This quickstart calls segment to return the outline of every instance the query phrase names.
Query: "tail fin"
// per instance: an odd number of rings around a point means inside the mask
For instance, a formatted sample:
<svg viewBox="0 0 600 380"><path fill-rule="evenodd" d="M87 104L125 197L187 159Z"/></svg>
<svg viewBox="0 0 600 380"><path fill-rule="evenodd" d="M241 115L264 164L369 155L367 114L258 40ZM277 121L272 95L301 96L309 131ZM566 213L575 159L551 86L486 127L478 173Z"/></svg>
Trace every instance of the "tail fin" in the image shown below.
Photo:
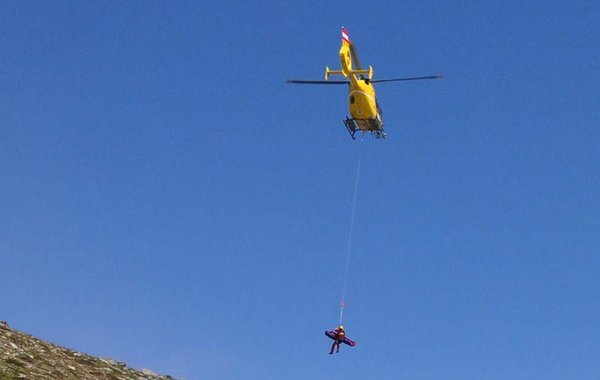
<svg viewBox="0 0 600 380"><path fill-rule="evenodd" d="M327 66L326 68L325 79L328 80L330 75L342 75L347 78L349 74L352 70L352 63L351 50L350 52L352 46L349 38L349 34L345 27L342 27L342 43L341 47L339 51L339 55L341 64L341 70L330 70Z"/></svg>
<svg viewBox="0 0 600 380"><path fill-rule="evenodd" d="M350 44L349 34L345 27L342 27L342 31L341 29L342 35L342 42L346 44Z"/></svg>

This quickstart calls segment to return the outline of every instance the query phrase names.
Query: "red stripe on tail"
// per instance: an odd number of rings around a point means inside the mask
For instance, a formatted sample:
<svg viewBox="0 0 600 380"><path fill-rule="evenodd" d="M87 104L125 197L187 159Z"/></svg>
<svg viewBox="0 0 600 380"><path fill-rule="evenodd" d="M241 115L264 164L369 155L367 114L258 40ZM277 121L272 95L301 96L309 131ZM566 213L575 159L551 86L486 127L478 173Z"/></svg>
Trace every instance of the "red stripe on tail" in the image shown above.
<svg viewBox="0 0 600 380"><path fill-rule="evenodd" d="M349 34L345 27L342 27L342 40L345 42L350 43Z"/></svg>

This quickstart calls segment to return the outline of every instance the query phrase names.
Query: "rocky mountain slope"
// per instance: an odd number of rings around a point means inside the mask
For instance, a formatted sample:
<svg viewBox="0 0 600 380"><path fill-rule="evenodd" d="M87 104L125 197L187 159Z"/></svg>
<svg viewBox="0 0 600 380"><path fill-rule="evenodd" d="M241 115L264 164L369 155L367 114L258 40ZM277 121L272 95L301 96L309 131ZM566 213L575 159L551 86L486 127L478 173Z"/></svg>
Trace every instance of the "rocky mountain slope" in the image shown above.
<svg viewBox="0 0 600 380"><path fill-rule="evenodd" d="M47 380L160 380L174 379L169 376L162 376L145 369L140 371L128 367L123 363L108 359L102 359L61 347L41 340L24 333L11 329L6 322L0 322L0 380L18 379Z"/></svg>

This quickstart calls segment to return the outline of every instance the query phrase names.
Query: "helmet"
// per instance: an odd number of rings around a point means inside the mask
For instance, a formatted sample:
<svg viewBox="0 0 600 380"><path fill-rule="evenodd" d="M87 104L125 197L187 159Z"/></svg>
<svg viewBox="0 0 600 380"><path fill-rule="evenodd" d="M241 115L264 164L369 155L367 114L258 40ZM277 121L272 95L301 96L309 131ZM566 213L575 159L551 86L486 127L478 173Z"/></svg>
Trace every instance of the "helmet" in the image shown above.
<svg viewBox="0 0 600 380"><path fill-rule="evenodd" d="M344 330L344 329L343 325L339 325L338 329L340 330Z"/></svg>

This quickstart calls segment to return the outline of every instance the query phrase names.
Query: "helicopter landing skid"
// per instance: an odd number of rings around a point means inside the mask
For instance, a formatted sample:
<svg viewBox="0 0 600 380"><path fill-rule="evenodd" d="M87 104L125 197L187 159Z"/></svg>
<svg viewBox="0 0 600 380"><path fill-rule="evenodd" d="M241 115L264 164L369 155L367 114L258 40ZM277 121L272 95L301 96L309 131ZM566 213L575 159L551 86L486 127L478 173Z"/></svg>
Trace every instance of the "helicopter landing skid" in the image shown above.
<svg viewBox="0 0 600 380"><path fill-rule="evenodd" d="M360 131L367 132L371 132L375 138L386 138L386 134L383 130L383 125L379 119L351 119L347 117L345 118L344 123L352 139L356 139L355 134Z"/></svg>

